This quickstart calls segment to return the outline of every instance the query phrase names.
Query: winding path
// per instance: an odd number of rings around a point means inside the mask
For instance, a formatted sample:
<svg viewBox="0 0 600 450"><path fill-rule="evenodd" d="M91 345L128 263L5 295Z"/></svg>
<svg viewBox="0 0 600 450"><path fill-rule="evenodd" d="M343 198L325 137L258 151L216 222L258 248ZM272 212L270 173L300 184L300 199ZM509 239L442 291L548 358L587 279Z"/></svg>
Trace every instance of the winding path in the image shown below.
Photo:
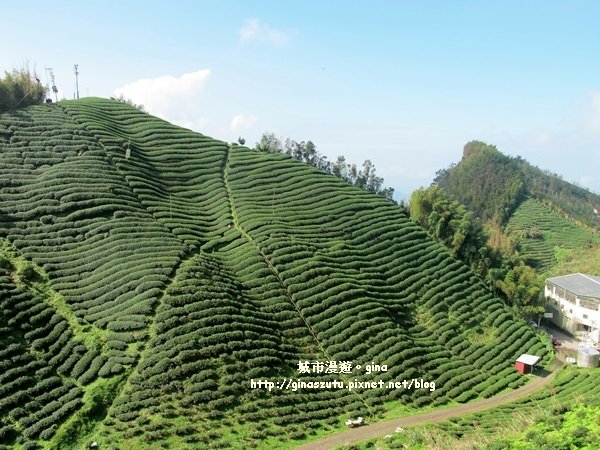
<svg viewBox="0 0 600 450"><path fill-rule="evenodd" d="M520 388L500 395L452 407L440 409L424 413L403 417L352 429L305 444L296 448L296 450L325 450L348 444L353 444L360 441L377 437L382 435L394 433L396 427L406 427L443 422L454 417L477 412L517 400L532 394L550 383L558 371L554 371L538 377Z"/></svg>

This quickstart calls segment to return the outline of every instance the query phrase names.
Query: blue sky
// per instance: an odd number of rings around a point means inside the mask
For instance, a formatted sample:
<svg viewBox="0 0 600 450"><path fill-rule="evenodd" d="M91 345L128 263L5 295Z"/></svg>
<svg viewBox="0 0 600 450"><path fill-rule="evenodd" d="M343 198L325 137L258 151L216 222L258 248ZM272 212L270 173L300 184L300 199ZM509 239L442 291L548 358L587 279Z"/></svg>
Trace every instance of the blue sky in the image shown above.
<svg viewBox="0 0 600 450"><path fill-rule="evenodd" d="M341 153L354 162L371 159L388 184L405 198L416 188L430 183L437 170L460 160L463 144L472 139L484 140L509 155L520 155L544 169L561 174L566 178L600 193L600 1L530 1L526 2L442 1L212 1L147 2L134 1L70 2L0 1L3 23L0 45L0 72L29 63L46 79L45 67L53 67L60 97L73 98L75 81L72 64L79 63L81 96L108 96L120 93L145 106L150 113L222 140L235 140L241 135L252 146L266 130L298 141L311 139L331 160Z"/></svg>

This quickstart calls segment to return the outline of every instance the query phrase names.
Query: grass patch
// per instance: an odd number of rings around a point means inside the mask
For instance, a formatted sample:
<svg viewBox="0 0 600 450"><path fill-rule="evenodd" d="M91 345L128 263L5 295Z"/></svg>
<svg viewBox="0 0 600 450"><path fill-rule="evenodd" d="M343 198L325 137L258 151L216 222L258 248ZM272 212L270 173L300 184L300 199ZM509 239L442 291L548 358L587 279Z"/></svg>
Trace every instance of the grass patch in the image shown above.
<svg viewBox="0 0 600 450"><path fill-rule="evenodd" d="M566 273L585 273L595 275L600 275L600 245L594 245L590 247L579 249L576 251L567 251L563 249L558 249L561 256L559 263L548 272L547 276L556 276L563 275Z"/></svg>
<svg viewBox="0 0 600 450"><path fill-rule="evenodd" d="M83 399L84 405L63 424L45 447L48 449L59 450L72 450L78 448L87 449L90 442L94 440L89 438L95 427L106 417L108 409L119 392L122 385L126 378L125 374L119 376L108 378L99 378L86 387Z"/></svg>
<svg viewBox="0 0 600 450"><path fill-rule="evenodd" d="M484 328L478 327L465 330L464 334L466 339L473 345L494 345L497 341L497 329L494 327L488 327Z"/></svg>

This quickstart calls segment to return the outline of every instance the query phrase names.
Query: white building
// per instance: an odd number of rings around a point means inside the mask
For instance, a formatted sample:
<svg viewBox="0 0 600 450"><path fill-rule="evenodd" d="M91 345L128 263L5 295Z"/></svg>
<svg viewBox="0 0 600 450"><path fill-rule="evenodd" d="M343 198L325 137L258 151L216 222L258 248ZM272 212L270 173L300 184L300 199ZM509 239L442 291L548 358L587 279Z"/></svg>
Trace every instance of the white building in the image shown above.
<svg viewBox="0 0 600 450"><path fill-rule="evenodd" d="M570 332L581 339L588 339L594 342L600 342L600 277L578 273L545 279L546 312L553 312L553 322L558 326Z"/></svg>

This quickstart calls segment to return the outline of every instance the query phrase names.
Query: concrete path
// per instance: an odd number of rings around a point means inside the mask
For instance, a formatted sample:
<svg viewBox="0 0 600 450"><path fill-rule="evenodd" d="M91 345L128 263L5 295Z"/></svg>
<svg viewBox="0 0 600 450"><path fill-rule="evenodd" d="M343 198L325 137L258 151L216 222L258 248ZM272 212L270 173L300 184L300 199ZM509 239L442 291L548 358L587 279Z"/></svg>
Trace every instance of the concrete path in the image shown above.
<svg viewBox="0 0 600 450"><path fill-rule="evenodd" d="M347 444L353 444L359 441L393 433L397 427L406 427L443 422L451 418L485 410L503 404L511 402L527 396L543 388L554 378L556 371L539 376L520 388L500 395L456 406L390 420L344 431L301 446L295 450L326 450Z"/></svg>
<svg viewBox="0 0 600 450"><path fill-rule="evenodd" d="M572 336L568 335L558 328L555 327L551 324L550 324L543 327L547 332L559 339L561 346L557 348L559 352L568 356L576 356L578 352L579 346L581 342Z"/></svg>

